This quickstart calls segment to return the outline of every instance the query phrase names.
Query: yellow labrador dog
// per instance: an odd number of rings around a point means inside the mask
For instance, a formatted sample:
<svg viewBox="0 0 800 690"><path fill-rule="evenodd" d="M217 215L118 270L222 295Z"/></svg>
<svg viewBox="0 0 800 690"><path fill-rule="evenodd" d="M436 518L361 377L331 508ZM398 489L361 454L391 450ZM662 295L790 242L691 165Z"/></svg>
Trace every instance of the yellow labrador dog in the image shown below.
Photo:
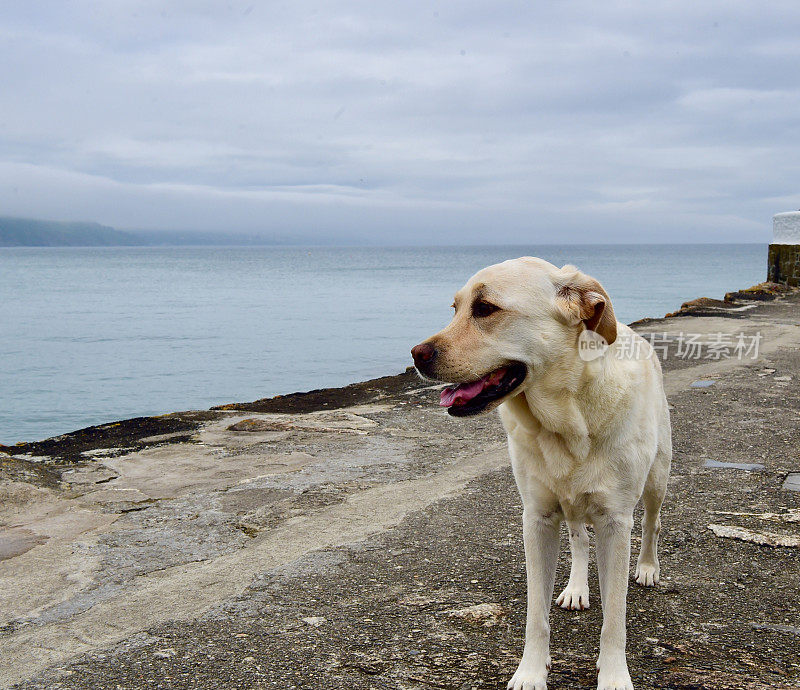
<svg viewBox="0 0 800 690"><path fill-rule="evenodd" d="M523 658L508 685L509 690L544 690L551 661L549 653L549 607L552 599L559 543L560 522L568 523L572 561L569 582L556 602L566 609L583 609L589 606L587 521L594 526L603 617L598 663L598 690L632 690L626 658L626 601L633 511L640 498L643 502L642 544L635 575L637 584L653 587L659 580L657 549L661 507L666 490L671 458L671 429L660 366L648 342L617 321L608 295L598 282L569 265L560 269L539 258L524 257L485 268L472 277L455 295L453 320L445 329L412 349L416 367L423 376L454 385L442 390L441 402L452 416L463 417L497 408L506 431L513 470L523 503L523 532L527 572L527 617Z"/></svg>

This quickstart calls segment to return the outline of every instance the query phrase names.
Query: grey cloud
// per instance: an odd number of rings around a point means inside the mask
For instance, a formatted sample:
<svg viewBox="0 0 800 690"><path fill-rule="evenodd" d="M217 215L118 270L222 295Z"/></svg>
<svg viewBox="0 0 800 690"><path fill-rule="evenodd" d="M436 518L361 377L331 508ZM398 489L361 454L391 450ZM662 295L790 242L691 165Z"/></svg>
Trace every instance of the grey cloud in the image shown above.
<svg viewBox="0 0 800 690"><path fill-rule="evenodd" d="M798 183L800 74L796 37L800 24L800 7L788 1L759 5L685 2L639 4L578 2L342 3L180 2L21 3L0 17L0 58L6 67L0 97L0 204L5 214L95 220L119 227L273 232L370 242L767 241L772 213L800 206Z"/></svg>

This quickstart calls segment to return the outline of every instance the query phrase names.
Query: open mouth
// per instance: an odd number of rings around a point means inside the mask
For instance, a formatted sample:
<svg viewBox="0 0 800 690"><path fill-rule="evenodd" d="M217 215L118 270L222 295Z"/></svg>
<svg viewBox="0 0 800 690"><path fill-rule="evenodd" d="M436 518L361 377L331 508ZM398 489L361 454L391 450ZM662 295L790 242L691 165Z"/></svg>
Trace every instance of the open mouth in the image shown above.
<svg viewBox="0 0 800 690"><path fill-rule="evenodd" d="M441 392L440 405L447 408L450 415L457 416L467 416L479 413L492 403L506 396L524 381L527 371L525 365L518 363L513 363L491 372L475 381L447 387Z"/></svg>

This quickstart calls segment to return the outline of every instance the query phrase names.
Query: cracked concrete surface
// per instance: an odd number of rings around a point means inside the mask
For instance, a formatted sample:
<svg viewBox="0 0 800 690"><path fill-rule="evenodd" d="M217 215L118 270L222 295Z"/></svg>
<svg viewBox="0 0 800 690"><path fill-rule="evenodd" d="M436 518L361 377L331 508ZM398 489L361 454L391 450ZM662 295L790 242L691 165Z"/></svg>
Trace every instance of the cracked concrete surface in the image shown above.
<svg viewBox="0 0 800 690"><path fill-rule="evenodd" d="M44 442L0 449L0 683L30 688L242 687L423 688L501 687L513 671L523 632L524 582L518 500L508 466L501 426L494 415L468 420L452 420L434 405L435 391L408 373L342 389L106 425ZM650 320L635 327L670 342L664 373L675 429L675 459L664 523L664 583L654 592L631 589L629 613L631 670L636 688L800 688L800 615L797 602L800 548L754 544L735 537L748 532L797 539L799 492L781 489L786 476L799 468L800 296L791 293L775 301L715 306L707 315ZM592 687L599 620L597 606L579 614L553 609L553 688ZM764 334L758 359L683 360L674 356L677 333ZM708 461L765 465L761 472L703 465ZM710 388L691 388L696 380L714 381ZM567 574L563 553L558 577Z"/></svg>

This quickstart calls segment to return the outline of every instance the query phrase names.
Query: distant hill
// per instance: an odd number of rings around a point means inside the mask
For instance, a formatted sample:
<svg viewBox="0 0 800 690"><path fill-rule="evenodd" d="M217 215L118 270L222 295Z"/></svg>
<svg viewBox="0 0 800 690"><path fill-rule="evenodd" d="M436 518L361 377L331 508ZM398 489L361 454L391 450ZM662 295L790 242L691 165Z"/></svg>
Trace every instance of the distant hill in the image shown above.
<svg viewBox="0 0 800 690"><path fill-rule="evenodd" d="M178 231L122 231L92 222L60 222L0 216L0 247L22 246L171 246L192 245L215 246L255 246L301 244L313 244L316 238L264 233L241 233Z"/></svg>
<svg viewBox="0 0 800 690"><path fill-rule="evenodd" d="M8 217L0 217L0 246L125 246L146 244L144 240L132 233L124 232L92 222L60 222Z"/></svg>

